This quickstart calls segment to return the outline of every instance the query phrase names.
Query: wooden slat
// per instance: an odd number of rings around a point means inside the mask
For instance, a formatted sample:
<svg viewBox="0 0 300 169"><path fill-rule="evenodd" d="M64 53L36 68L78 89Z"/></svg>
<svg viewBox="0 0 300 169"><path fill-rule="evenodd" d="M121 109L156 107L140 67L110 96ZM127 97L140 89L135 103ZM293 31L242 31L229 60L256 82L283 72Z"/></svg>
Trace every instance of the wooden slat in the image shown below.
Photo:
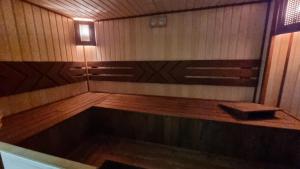
<svg viewBox="0 0 300 169"><path fill-rule="evenodd" d="M125 17L132 16L138 16L163 12L177 11L192 10L196 8L206 8L220 6L229 5L233 5L241 3L248 3L263 2L266 0L242 0L220 1L216 0L208 1L195 1L188 0L184 1L180 0L166 0L162 1L134 0L125 1L109 0L102 1L92 0L72 0L52 0L48 1L44 0L26 0L26 1L52 10L57 11L66 15L74 17L87 17L95 19L104 19Z"/></svg>
<svg viewBox="0 0 300 169"><path fill-rule="evenodd" d="M260 71L252 69L187 69L182 72L190 76L209 76L234 77L258 77Z"/></svg>

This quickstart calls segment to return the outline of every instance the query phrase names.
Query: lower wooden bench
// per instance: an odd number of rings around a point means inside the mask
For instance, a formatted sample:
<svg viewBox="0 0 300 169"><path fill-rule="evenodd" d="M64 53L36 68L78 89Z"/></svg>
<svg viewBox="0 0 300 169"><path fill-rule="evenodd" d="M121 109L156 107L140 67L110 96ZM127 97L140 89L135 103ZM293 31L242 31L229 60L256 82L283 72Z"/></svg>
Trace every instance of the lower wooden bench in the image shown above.
<svg viewBox="0 0 300 169"><path fill-rule="evenodd" d="M0 141L8 143L15 144L38 133L55 125L88 109L104 100L110 94L102 93L86 93L74 97L43 106L30 110L21 113L6 117L2 119L3 126L0 130Z"/></svg>
<svg viewBox="0 0 300 169"><path fill-rule="evenodd" d="M221 109L221 108L217 105L223 101L216 101L197 99L180 98L151 96L131 95L118 94L100 93L87 93L70 98L30 110L14 115L2 118L3 126L0 131L0 141L14 144L34 135L63 121L80 113L93 107L93 108L104 109L102 108L128 111L166 116L171 116L188 118L221 122L232 123L242 125L248 125L272 128L287 129L289 130L300 131L300 121L287 113L283 111L278 111L274 119L262 120L238 120Z"/></svg>

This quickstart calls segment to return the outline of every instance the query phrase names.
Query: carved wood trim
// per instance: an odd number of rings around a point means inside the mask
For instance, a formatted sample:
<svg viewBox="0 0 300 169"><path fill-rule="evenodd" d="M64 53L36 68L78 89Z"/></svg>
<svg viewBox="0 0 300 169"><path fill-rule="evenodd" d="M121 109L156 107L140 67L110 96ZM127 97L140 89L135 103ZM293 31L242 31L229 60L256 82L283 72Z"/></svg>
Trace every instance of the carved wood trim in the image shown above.
<svg viewBox="0 0 300 169"><path fill-rule="evenodd" d="M232 86L240 86L257 87L259 72L258 68L261 60L195 60L193 61L115 61L93 62L88 62L88 71L90 80L103 81L137 82L148 83L185 84L200 84L209 85Z"/></svg>
<svg viewBox="0 0 300 169"><path fill-rule="evenodd" d="M0 64L0 96L4 96L16 94L35 90L53 87L69 84L86 80L86 71L84 62L8 62L2 61Z"/></svg>

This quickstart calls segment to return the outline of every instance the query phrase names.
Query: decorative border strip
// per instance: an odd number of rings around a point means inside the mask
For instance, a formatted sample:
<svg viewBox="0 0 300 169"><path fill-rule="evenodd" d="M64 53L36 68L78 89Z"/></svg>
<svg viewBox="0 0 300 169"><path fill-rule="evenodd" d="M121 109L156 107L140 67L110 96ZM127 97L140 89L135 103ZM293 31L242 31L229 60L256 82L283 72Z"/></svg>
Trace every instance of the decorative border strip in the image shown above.
<svg viewBox="0 0 300 169"><path fill-rule="evenodd" d="M256 87L258 82L260 60L195 60L193 61L116 61L94 62L88 62L89 79L99 81L109 81L130 82L153 83L182 84L202 84L207 85L230 86L237 86Z"/></svg>
<svg viewBox="0 0 300 169"><path fill-rule="evenodd" d="M2 61L0 64L0 96L4 96L16 94L31 91L64 85L78 82L82 81L86 81L86 68L84 62L8 62Z"/></svg>

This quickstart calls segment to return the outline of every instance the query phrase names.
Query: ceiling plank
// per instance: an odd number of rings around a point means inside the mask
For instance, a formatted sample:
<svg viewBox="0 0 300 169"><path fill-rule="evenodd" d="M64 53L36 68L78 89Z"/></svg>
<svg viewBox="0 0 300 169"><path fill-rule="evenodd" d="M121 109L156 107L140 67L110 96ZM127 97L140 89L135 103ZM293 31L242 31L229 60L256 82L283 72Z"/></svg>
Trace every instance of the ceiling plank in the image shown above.
<svg viewBox="0 0 300 169"><path fill-rule="evenodd" d="M131 17L146 16L155 14L159 14L171 12L180 12L190 10L197 10L209 8L216 7L246 3L253 3L266 2L270 0L22 0L34 4L65 15L73 18L76 17L81 17L88 18L96 20L106 20L110 19Z"/></svg>

